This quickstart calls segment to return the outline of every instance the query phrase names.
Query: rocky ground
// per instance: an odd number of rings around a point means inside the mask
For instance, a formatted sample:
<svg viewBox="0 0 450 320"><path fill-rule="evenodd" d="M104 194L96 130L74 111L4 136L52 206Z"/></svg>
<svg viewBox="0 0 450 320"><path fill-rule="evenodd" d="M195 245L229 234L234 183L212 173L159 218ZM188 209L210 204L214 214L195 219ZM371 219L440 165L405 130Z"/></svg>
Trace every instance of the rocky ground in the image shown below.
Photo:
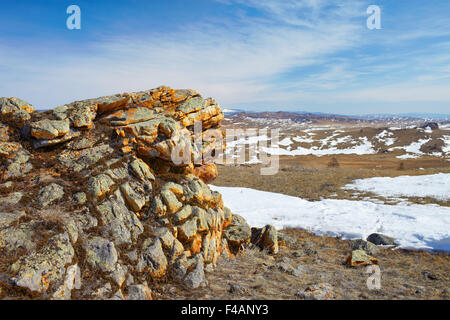
<svg viewBox="0 0 450 320"><path fill-rule="evenodd" d="M280 231L278 235L280 241L279 252L273 255L254 246L249 246L232 259L221 259L214 272L206 272L207 286L187 293L180 285L163 285L155 291L155 296L164 299L214 299L233 300L272 299L276 300L329 299L450 299L450 257L447 253L432 254L425 252L398 250L376 246L366 242L343 240L331 237L315 236L309 232L297 229L289 229ZM353 249L363 248L376 259L380 269L380 288L371 290L366 286L370 275L365 264L352 267L346 262Z"/></svg>

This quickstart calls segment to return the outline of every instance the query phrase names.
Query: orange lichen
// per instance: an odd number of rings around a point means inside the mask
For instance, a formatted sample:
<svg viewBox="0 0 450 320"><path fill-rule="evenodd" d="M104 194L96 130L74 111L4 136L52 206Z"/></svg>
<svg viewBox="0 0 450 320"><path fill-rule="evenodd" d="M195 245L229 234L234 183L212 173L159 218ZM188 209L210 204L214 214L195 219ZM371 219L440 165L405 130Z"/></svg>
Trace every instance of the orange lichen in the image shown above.
<svg viewBox="0 0 450 320"><path fill-rule="evenodd" d="M200 234L196 234L193 239L190 246L192 254L196 254L201 252L202 244L202 237Z"/></svg>
<svg viewBox="0 0 450 320"><path fill-rule="evenodd" d="M127 154L132 152L133 151L133 147L131 146L125 146L127 147L122 147L121 150L124 154Z"/></svg>
<svg viewBox="0 0 450 320"><path fill-rule="evenodd" d="M48 278L53 272L51 271L47 273L42 276L41 279L42 285L44 289L47 289L49 286L49 282Z"/></svg>
<svg viewBox="0 0 450 320"><path fill-rule="evenodd" d="M218 175L218 171L216 165L213 163L209 163L195 168L193 173L206 183L209 183L216 179Z"/></svg>
<svg viewBox="0 0 450 320"><path fill-rule="evenodd" d="M12 158L21 147L20 144L16 143L3 142L1 143L0 144L0 155L4 157L5 158Z"/></svg>
<svg viewBox="0 0 450 320"><path fill-rule="evenodd" d="M131 141L127 138L125 138L122 140L122 144L123 146L127 146L130 142Z"/></svg>
<svg viewBox="0 0 450 320"><path fill-rule="evenodd" d="M116 101L112 102L107 102L101 103L97 105L97 109L99 113L109 112L117 110L123 108L131 101L132 101L129 95L124 95L122 98Z"/></svg>
<svg viewBox="0 0 450 320"><path fill-rule="evenodd" d="M125 137L125 133L123 129L120 129L116 128L115 131L117 135L121 137Z"/></svg>
<svg viewBox="0 0 450 320"><path fill-rule="evenodd" d="M222 225L222 228L226 228L230 226L231 226L232 222L232 215L228 216L230 217L224 218Z"/></svg>

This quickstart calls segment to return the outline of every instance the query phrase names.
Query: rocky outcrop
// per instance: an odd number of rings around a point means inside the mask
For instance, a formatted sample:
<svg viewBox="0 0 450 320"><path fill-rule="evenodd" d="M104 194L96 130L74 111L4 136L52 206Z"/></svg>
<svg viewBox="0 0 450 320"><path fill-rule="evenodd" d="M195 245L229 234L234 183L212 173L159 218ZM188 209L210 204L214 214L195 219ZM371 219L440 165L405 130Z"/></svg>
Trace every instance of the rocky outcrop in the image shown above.
<svg viewBox="0 0 450 320"><path fill-rule="evenodd" d="M224 205L220 194L210 190L206 183L217 177L217 169L211 161L211 150L216 147L223 134L219 127L224 115L213 98L204 99L195 90L173 90L165 86L156 89L133 93L127 93L75 102L44 112L34 111L30 104L16 98L0 98L0 172L2 183L0 206L0 251L1 295L50 299L152 299L150 284L156 281L181 281L188 289L206 285L204 269L214 267L219 257L230 253L224 233L234 217ZM250 238L250 230L246 229L244 242Z"/></svg>

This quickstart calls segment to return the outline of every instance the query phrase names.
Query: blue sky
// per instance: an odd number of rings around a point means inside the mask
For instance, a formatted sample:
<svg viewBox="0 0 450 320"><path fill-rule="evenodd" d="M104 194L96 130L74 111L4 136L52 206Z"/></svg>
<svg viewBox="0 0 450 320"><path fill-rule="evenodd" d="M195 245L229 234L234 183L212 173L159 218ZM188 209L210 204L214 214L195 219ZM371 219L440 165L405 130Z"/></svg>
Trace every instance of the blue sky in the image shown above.
<svg viewBox="0 0 450 320"><path fill-rule="evenodd" d="M0 96L17 96L30 102L37 108L51 108L76 100L110 94L148 89L164 84L176 88L194 88L205 96L214 96L223 108L238 108L256 111L279 110L318 111L344 114L425 112L432 113L450 113L450 2L446 0L346 0L238 0L84 1L42 0L24 1L0 0ZM81 8L81 30L66 29L67 7L74 4ZM381 8L381 30L369 30L366 25L368 6L373 4Z"/></svg>

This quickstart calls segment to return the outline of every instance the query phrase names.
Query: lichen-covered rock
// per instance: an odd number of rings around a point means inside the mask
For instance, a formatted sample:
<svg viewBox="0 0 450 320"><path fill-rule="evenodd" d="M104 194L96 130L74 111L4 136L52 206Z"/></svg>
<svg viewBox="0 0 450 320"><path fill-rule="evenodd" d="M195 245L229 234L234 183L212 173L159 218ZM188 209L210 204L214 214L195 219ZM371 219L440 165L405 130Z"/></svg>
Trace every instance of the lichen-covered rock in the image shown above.
<svg viewBox="0 0 450 320"><path fill-rule="evenodd" d="M32 170L33 166L29 161L30 161L32 157L28 151L24 149L20 144L14 143L13 145L5 148L3 148L4 156L5 157L1 157L5 160L5 168L1 176L6 180L12 178L16 178L21 177L25 175Z"/></svg>
<svg viewBox="0 0 450 320"><path fill-rule="evenodd" d="M13 206L18 204L21 200L23 196L23 193L21 192L15 192L8 195L4 196L0 198L0 202L2 205L3 206Z"/></svg>
<svg viewBox="0 0 450 320"><path fill-rule="evenodd" d="M106 232L106 233L109 237L113 241L115 245L129 244L132 243L133 238L130 231L122 220L114 219L106 226L104 228Z"/></svg>
<svg viewBox="0 0 450 320"><path fill-rule="evenodd" d="M115 267L117 268L112 272L110 276L117 286L121 287L124 282L125 282L128 270L128 268L119 264Z"/></svg>
<svg viewBox="0 0 450 320"><path fill-rule="evenodd" d="M117 252L113 243L103 238L99 237L95 237L88 240L85 246L86 254L86 260L93 268L97 268L104 272L110 272L114 271L118 258Z"/></svg>
<svg viewBox="0 0 450 320"><path fill-rule="evenodd" d="M90 107L86 106L81 106L77 108L76 108L73 113L71 118L73 126L73 127L78 128L91 128L93 124L93 120L95 119L95 114Z"/></svg>
<svg viewBox="0 0 450 320"><path fill-rule="evenodd" d="M31 119L31 115L34 111L33 107L28 103L22 100L15 97L11 98L2 97L0 100L0 117L12 125L18 125L20 126Z"/></svg>
<svg viewBox="0 0 450 320"><path fill-rule="evenodd" d="M79 192L75 194L74 193L73 199L77 204L82 205L86 203L87 202L87 198L85 193L83 192Z"/></svg>
<svg viewBox="0 0 450 320"><path fill-rule="evenodd" d="M272 225L268 225L260 229L256 228L252 228L252 232L251 241L254 244L258 246L262 249L266 249L270 252L274 254L278 253L279 248L278 247L278 241L277 230Z"/></svg>
<svg viewBox="0 0 450 320"><path fill-rule="evenodd" d="M70 129L67 133L57 138L49 139L44 139L34 140L32 143L33 148L36 149L52 146L66 142L71 140L81 135L82 134L78 131L77 131Z"/></svg>
<svg viewBox="0 0 450 320"><path fill-rule="evenodd" d="M21 148L21 145L17 143L11 142L0 142L0 156L4 157L5 158L10 158L14 155L15 155L17 151Z"/></svg>
<svg viewBox="0 0 450 320"><path fill-rule="evenodd" d="M66 275L64 279L63 283L55 292L52 297L56 300L69 300L71 297L71 293L73 289L80 289L81 285L81 272L79 266L76 264L67 268Z"/></svg>
<svg viewBox="0 0 450 320"><path fill-rule="evenodd" d="M294 276L299 277L305 274L306 274L305 268L300 265L296 266L297 267L293 266L290 259L286 257L285 257L280 261L279 261L274 265L270 268L275 269L276 269L282 272L284 272Z"/></svg>
<svg viewBox="0 0 450 320"><path fill-rule="evenodd" d="M129 287L128 291L128 295L126 296L126 300L152 300L151 291L147 285L141 285L143 284L139 285L133 285Z"/></svg>
<svg viewBox="0 0 450 320"><path fill-rule="evenodd" d="M32 223L23 223L17 226L13 226L0 230L0 247L8 251L9 252L16 251L20 248L29 251L35 248L36 244L32 240L35 230L35 224L31 222Z"/></svg>
<svg viewBox="0 0 450 320"><path fill-rule="evenodd" d="M204 286L206 286L208 283L205 277L204 266L204 261L202 256L198 255L195 259L194 264L195 266L193 270L186 275L183 281L184 285L191 289L195 289Z"/></svg>
<svg viewBox="0 0 450 320"><path fill-rule="evenodd" d="M113 225L117 221L121 222L126 228L130 232L132 239L136 239L143 231L143 226L141 222L134 212L130 211L126 206L124 202L116 199L109 199L97 206L97 211L100 213L101 221L107 228ZM124 235L120 237L125 238Z"/></svg>
<svg viewBox="0 0 450 320"><path fill-rule="evenodd" d="M10 130L8 125L0 123L0 142L8 142L9 140L9 130Z"/></svg>
<svg viewBox="0 0 450 320"><path fill-rule="evenodd" d="M161 276L165 272L167 268L168 262L166 257L164 254L161 243L159 239L156 240L152 239L148 239L143 243L142 255L138 263L137 268L138 272L147 272L151 275L155 277Z"/></svg>
<svg viewBox="0 0 450 320"><path fill-rule="evenodd" d="M149 167L145 162L138 158L139 159L136 159L130 163L130 168L137 178L143 181L150 180L154 182L155 178Z"/></svg>
<svg viewBox="0 0 450 320"><path fill-rule="evenodd" d="M45 207L49 205L51 203L62 198L64 195L64 188L59 185L55 183L53 183L41 189L39 195L38 201L39 205Z"/></svg>
<svg viewBox="0 0 450 320"><path fill-rule="evenodd" d="M350 245L353 251L354 250L363 250L370 255L374 255L374 254L378 253L378 249L376 245L368 241L365 241L361 239L358 239L350 241Z"/></svg>
<svg viewBox="0 0 450 320"><path fill-rule="evenodd" d="M353 250L351 255L347 258L347 264L352 267L363 266L367 265L378 264L378 260L375 258L369 255L363 250Z"/></svg>
<svg viewBox="0 0 450 320"><path fill-rule="evenodd" d="M130 206L133 211L137 212L141 210L142 208L146 203L143 188L140 192L136 190L139 187L133 188L132 188L128 182L121 185L120 188L128 205Z"/></svg>
<svg viewBox="0 0 450 320"><path fill-rule="evenodd" d="M233 215L232 219L231 226L225 230L224 235L228 242L228 244L233 251L236 252L244 245L246 245L250 240L252 234L250 226L247 223L244 218L238 215Z"/></svg>
<svg viewBox="0 0 450 320"><path fill-rule="evenodd" d="M173 215L173 219L175 223L179 223L182 222L188 218L192 215L192 207L189 205L187 205L185 206Z"/></svg>
<svg viewBox="0 0 450 320"><path fill-rule="evenodd" d="M53 139L64 135L68 133L70 129L70 122L66 120L53 120L43 119L45 120L38 121L31 124L31 134L34 138L41 139Z"/></svg>
<svg viewBox="0 0 450 320"><path fill-rule="evenodd" d="M207 164L200 166L196 167L194 170L195 175L199 177L203 182L208 183L214 181L218 176L218 170L215 164L213 163L207 163Z"/></svg>
<svg viewBox="0 0 450 320"><path fill-rule="evenodd" d="M74 254L74 249L70 242L68 234L60 234L51 238L45 246L40 250L34 253L25 256L10 266L10 272L14 275L13 282L17 286L29 289L29 290L42 293L53 283L63 278L65 273L65 265L72 261Z"/></svg>
<svg viewBox="0 0 450 320"><path fill-rule="evenodd" d="M114 184L114 180L113 182L112 178L105 174L101 174L99 175L91 178L88 182L88 191L91 195L95 197L99 197L106 193L110 191L111 188Z"/></svg>
<svg viewBox="0 0 450 320"><path fill-rule="evenodd" d="M166 189L161 192L161 197L167 207L169 213L174 213L179 210L182 206L182 203L178 201L177 197L176 196L171 190Z"/></svg>

